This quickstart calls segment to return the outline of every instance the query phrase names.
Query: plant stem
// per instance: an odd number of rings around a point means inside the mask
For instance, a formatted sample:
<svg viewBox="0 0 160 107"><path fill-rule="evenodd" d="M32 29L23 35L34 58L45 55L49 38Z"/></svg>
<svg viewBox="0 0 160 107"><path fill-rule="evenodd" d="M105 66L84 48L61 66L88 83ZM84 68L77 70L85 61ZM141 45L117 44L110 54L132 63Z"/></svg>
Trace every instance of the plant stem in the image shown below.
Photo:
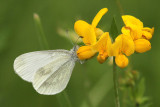
<svg viewBox="0 0 160 107"><path fill-rule="evenodd" d="M64 91L58 94L57 97L59 103L61 107L72 107L72 105L68 96L67 92L64 90Z"/></svg>
<svg viewBox="0 0 160 107"><path fill-rule="evenodd" d="M116 68L115 57L113 57L113 79L114 85L115 99L115 103L116 107L120 107L119 97L118 90L117 76Z"/></svg>
<svg viewBox="0 0 160 107"><path fill-rule="evenodd" d="M45 35L43 30L40 18L38 14L34 13L34 17L33 15L35 23L37 31L37 32L39 36L38 35L40 47L43 49L49 49L49 46Z"/></svg>

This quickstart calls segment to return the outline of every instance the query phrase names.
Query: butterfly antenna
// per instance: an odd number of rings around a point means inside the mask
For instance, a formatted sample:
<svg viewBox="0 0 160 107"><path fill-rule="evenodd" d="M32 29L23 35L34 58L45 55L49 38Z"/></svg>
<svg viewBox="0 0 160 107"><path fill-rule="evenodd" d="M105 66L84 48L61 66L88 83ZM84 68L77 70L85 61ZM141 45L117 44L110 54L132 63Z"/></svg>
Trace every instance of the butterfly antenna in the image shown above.
<svg viewBox="0 0 160 107"><path fill-rule="evenodd" d="M69 36L69 32L70 31L66 30L67 35L70 39L70 41L72 44L74 48L73 50L75 51L77 48L77 43L80 37L79 35L77 39L74 44L73 42L70 35Z"/></svg>
<svg viewBox="0 0 160 107"><path fill-rule="evenodd" d="M78 41L80 37L79 35L76 41L75 40L75 44L76 46Z"/></svg>

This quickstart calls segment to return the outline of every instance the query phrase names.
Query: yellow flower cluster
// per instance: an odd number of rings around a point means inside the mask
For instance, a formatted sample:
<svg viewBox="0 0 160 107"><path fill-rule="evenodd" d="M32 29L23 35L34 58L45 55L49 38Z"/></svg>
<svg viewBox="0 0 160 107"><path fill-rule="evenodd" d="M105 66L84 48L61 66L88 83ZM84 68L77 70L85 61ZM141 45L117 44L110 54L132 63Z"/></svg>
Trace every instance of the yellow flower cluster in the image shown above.
<svg viewBox="0 0 160 107"><path fill-rule="evenodd" d="M77 56L82 60L88 59L92 57L98 52L97 61L98 59L99 63L103 63L109 56L114 56L116 64L120 67L123 68L127 66L129 62L127 57L125 56L129 56L135 52L135 51L141 53L145 52L151 49L151 45L149 41L152 37L154 30L154 28L143 27L143 23L138 19L132 16L128 15L123 15L122 18L125 25L122 29L121 28L122 34L118 35L114 42L113 43L109 35L109 32L104 32L99 28L96 27L104 14L107 13L108 9L106 8L104 8L100 10L94 18L92 22L92 24L88 24L88 23L82 20L79 20L75 22L74 28L77 34L82 38L84 43L87 46L83 46L79 48L77 52Z"/></svg>

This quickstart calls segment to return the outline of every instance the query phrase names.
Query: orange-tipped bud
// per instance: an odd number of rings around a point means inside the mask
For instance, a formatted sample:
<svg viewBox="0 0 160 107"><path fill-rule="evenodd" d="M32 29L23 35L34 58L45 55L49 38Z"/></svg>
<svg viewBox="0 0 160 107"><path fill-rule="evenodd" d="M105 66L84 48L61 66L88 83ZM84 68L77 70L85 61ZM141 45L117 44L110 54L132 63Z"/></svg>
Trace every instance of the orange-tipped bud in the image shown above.
<svg viewBox="0 0 160 107"><path fill-rule="evenodd" d="M151 44L148 40L144 39L139 39L134 42L135 44L135 51L141 53L148 51L151 49Z"/></svg>
<svg viewBox="0 0 160 107"><path fill-rule="evenodd" d="M94 50L92 46L83 46L79 48L77 52L77 55L79 59L83 60L88 59L94 56L95 55L97 51L95 49Z"/></svg>
<svg viewBox="0 0 160 107"><path fill-rule="evenodd" d="M121 68L123 68L127 66L129 62L128 58L124 55L122 54L118 54L120 55L116 56L115 61L118 67L119 66Z"/></svg>

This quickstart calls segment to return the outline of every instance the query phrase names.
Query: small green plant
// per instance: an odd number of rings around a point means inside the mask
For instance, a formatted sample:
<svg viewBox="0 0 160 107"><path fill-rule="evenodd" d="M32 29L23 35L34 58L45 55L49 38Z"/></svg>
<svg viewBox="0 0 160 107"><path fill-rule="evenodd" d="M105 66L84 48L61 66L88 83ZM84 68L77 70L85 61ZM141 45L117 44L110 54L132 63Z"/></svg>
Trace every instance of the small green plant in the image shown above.
<svg viewBox="0 0 160 107"><path fill-rule="evenodd" d="M124 73L119 77L119 81L120 89L122 93L122 100L123 104L122 102L123 107L150 107L152 103L151 102L150 98L146 96L145 95L145 89L146 89L145 85L145 81L144 77L141 76L138 71L129 69L129 70L124 71Z"/></svg>

